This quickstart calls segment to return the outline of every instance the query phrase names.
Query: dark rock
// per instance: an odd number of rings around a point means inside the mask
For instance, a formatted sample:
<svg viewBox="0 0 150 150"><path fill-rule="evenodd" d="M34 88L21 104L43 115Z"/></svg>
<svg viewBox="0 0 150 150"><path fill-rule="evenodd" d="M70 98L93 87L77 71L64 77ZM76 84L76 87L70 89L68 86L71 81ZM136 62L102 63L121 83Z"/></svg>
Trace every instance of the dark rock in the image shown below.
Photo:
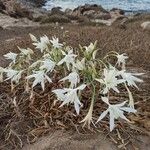
<svg viewBox="0 0 150 150"><path fill-rule="evenodd" d="M51 9L51 15L57 14L59 15L63 15L66 14L62 11L60 10L63 8L59 7L55 7Z"/></svg>
<svg viewBox="0 0 150 150"><path fill-rule="evenodd" d="M100 5L98 5L94 4L96 5L85 4L84 6L80 6L76 8L73 10L74 12L77 11L81 14L83 14L85 11L94 10L96 13L97 11L107 13L107 11Z"/></svg>
<svg viewBox="0 0 150 150"><path fill-rule="evenodd" d="M76 8L72 11L68 10L65 11L67 15L71 16L68 18L72 18L71 17L75 19L75 18L77 19L82 16L84 16L90 19L102 19L106 20L111 18L110 14L101 6L99 5L95 5L97 4L93 5L85 4L84 6L80 6Z"/></svg>
<svg viewBox="0 0 150 150"><path fill-rule="evenodd" d="M53 14L55 15L51 15L46 17L41 20L41 23L57 23L55 22L62 23L68 23L72 21L67 17L63 15Z"/></svg>
<svg viewBox="0 0 150 150"><path fill-rule="evenodd" d="M4 27L0 26L0 31L4 29L2 28Z"/></svg>
<svg viewBox="0 0 150 150"><path fill-rule="evenodd" d="M90 21L87 17L83 16L80 16L77 21L79 22L77 23L84 23L85 24L90 23Z"/></svg>
<svg viewBox="0 0 150 150"><path fill-rule="evenodd" d="M32 3L32 5L34 5L36 7L42 7L45 3L47 0L24 0L27 2Z"/></svg>
<svg viewBox="0 0 150 150"><path fill-rule="evenodd" d="M47 18L48 14L46 11L42 11L40 8L40 10L38 9L34 9L32 13L31 12L31 16L30 16L33 21L40 22L44 19L42 18Z"/></svg>
<svg viewBox="0 0 150 150"><path fill-rule="evenodd" d="M110 12L114 12L118 14L123 15L125 14L124 10L116 8L114 8L110 10Z"/></svg>
<svg viewBox="0 0 150 150"><path fill-rule="evenodd" d="M23 1L15 0L1 0L4 5L6 9L6 13L12 17L18 18L22 17L26 17L27 18L35 21L39 21L44 17L46 16L47 12L45 9L33 7L32 5L28 5L30 4Z"/></svg>
<svg viewBox="0 0 150 150"><path fill-rule="evenodd" d="M73 11L72 9L67 8L65 11L66 16L67 15L71 15Z"/></svg>
<svg viewBox="0 0 150 150"><path fill-rule="evenodd" d="M6 8L2 1L0 0L0 12L4 12L2 11L6 9Z"/></svg>

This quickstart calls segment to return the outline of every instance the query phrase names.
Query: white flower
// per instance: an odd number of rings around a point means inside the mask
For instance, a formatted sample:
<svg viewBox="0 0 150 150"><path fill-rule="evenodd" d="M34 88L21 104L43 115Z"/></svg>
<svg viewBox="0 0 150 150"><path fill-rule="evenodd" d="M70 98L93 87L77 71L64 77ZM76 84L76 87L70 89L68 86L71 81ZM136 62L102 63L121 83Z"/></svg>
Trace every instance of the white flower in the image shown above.
<svg viewBox="0 0 150 150"><path fill-rule="evenodd" d="M69 82L71 82L70 88L72 88L76 87L79 82L80 82L80 78L77 72L73 71L75 72L72 72L67 76L60 80L61 81L69 80Z"/></svg>
<svg viewBox="0 0 150 150"><path fill-rule="evenodd" d="M5 80L7 80L11 79L12 83L13 81L17 83L18 83L21 78L21 77L23 70L20 71L11 69L5 69L4 72L6 73L7 79Z"/></svg>
<svg viewBox="0 0 150 150"><path fill-rule="evenodd" d="M85 68L85 59L84 57L81 61L77 60L76 63L73 64L74 67L79 70L84 70Z"/></svg>
<svg viewBox="0 0 150 150"><path fill-rule="evenodd" d="M60 48L64 45L60 43L59 44L59 39L55 37L52 37L52 41L51 39L50 41L52 44L54 48Z"/></svg>
<svg viewBox="0 0 150 150"><path fill-rule="evenodd" d="M123 70L122 72L121 70L121 75L123 79L127 82L128 86L133 86L137 88L138 88L135 82L142 82L144 81L134 76L140 76L144 74L142 73L129 73L125 72L125 70Z"/></svg>
<svg viewBox="0 0 150 150"><path fill-rule="evenodd" d="M125 105L126 101L120 104L112 105L110 104L107 97L102 97L102 100L106 103L107 103L109 107L108 108L107 110L102 113L97 121L98 122L102 120L108 113L108 111L110 116L109 118L110 122L109 120L110 124L110 131L112 131L114 129L115 125L114 123L115 119L121 118L129 122L130 122L124 115L124 111L129 113L131 112L135 113L136 111L135 109L128 107L122 107Z"/></svg>
<svg viewBox="0 0 150 150"><path fill-rule="evenodd" d="M52 72L53 71L56 64L55 62L49 59L45 59L43 62L42 60L43 64L40 68L42 71L42 69L46 69L46 72L50 72L48 71Z"/></svg>
<svg viewBox="0 0 150 150"><path fill-rule="evenodd" d="M45 87L45 83L46 79L50 84L52 81L46 74L43 70L39 71L35 71L35 73L26 77L28 79L35 78L34 82L33 83L32 87L35 87L38 83L41 84L43 90L44 92Z"/></svg>
<svg viewBox="0 0 150 150"><path fill-rule="evenodd" d="M79 99L78 95L78 91L83 90L86 86L87 85L83 84L82 85L78 87L73 89L71 88L64 88L63 90L61 89L54 90L51 92L53 92L57 95L58 99L59 100L63 101L63 102L60 107L61 107L66 104L70 103L74 103L74 106L77 114L79 114L80 108L81 104L82 105Z"/></svg>
<svg viewBox="0 0 150 150"><path fill-rule="evenodd" d="M102 79L97 79L95 80L105 85L105 88L103 90L103 94L107 94L108 93L110 89L112 89L116 92L119 93L119 90L117 88L118 84L122 83L125 81L122 79L117 79L118 73L115 69L108 69L104 68L104 78Z"/></svg>
<svg viewBox="0 0 150 150"><path fill-rule="evenodd" d="M59 61L57 65L63 65L61 64L66 63L66 65L69 71L70 69L70 64L72 64L73 65L75 61L75 57L78 55L73 54L73 50L72 49L68 51L68 54L66 54L63 50L62 53L65 57L60 61Z"/></svg>
<svg viewBox="0 0 150 150"><path fill-rule="evenodd" d="M91 44L87 47L88 46L84 46L85 49L87 53L92 53L95 47L96 46L92 43L89 43Z"/></svg>
<svg viewBox="0 0 150 150"><path fill-rule="evenodd" d="M95 59L97 51L96 49L95 51L95 49L97 42L97 41L93 44L94 43L89 43L91 44L87 47L88 46L84 46L86 54L89 58L90 55L93 59Z"/></svg>
<svg viewBox="0 0 150 150"><path fill-rule="evenodd" d="M26 55L24 56L30 55L34 53L33 50L32 50L29 48L25 49L18 47L18 48L21 52L22 55Z"/></svg>
<svg viewBox="0 0 150 150"><path fill-rule="evenodd" d="M66 90L64 89L58 89L51 91L57 95L57 99L61 101L65 101L66 97L65 92L66 94Z"/></svg>
<svg viewBox="0 0 150 150"><path fill-rule="evenodd" d="M3 78L4 68L0 67L0 82L3 82Z"/></svg>
<svg viewBox="0 0 150 150"><path fill-rule="evenodd" d="M38 50L39 48L42 54L44 50L47 49L48 49L48 45L50 44L49 38L45 35L46 36L41 37L39 42L33 43L33 45L35 45Z"/></svg>
<svg viewBox="0 0 150 150"><path fill-rule="evenodd" d="M37 42L38 41L36 37L34 35L30 34L29 35L32 41Z"/></svg>
<svg viewBox="0 0 150 150"><path fill-rule="evenodd" d="M18 54L11 52L8 53L4 55L5 58L13 61L14 64L16 62L16 58Z"/></svg>
<svg viewBox="0 0 150 150"><path fill-rule="evenodd" d="M126 59L128 59L128 55L127 57L126 53L122 53L124 54L119 54L121 55L117 54L117 56L116 56L118 60L117 59L117 63L120 67L121 63L124 67Z"/></svg>

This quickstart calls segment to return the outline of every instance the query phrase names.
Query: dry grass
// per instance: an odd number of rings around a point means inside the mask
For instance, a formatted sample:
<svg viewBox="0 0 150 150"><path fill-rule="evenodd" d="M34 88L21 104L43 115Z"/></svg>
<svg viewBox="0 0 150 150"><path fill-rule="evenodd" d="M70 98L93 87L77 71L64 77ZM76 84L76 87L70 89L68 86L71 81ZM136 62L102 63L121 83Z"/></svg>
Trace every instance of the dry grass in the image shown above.
<svg viewBox="0 0 150 150"><path fill-rule="evenodd" d="M134 124L127 124L118 120L118 125L119 129L108 135L115 141L121 135L121 139L118 140L120 144L124 144L129 141L130 138L137 134L142 133L149 134L149 121L150 113L149 109L150 105L149 101L150 91L150 81L148 76L150 69L150 31L143 31L140 27L141 22L147 20L147 16L140 18L140 21L137 19L127 22L123 30L117 23L110 27L100 26L90 26L64 25L64 31L67 31L64 37L64 32L60 29L59 25L56 29L54 25L35 28L16 28L9 30L4 30L0 32L0 50L1 54L0 59L1 65L5 66L7 63L1 59L3 54L10 51L16 51L16 46L25 47L32 47L32 45L28 35L30 33L34 34L39 37L45 34L49 36L56 35L63 41L77 49L79 43L82 45L87 45L91 42L98 40L98 47L100 48L98 57L103 57L107 52L111 51L126 52L130 57L128 66L130 69L137 68L136 71L147 73L144 77L146 83L140 86L141 90L137 92L134 90L134 95L139 114L130 117ZM5 144L4 147L11 149L10 145L17 146L21 146L25 142L34 142L39 137L55 128L56 129L75 130L81 133L90 132L86 128L82 128L81 124L79 123L86 113L89 107L86 101L84 102L84 109L82 109L80 117L75 117L73 107L68 107L58 108L59 104L53 105L54 96L50 92L52 88L58 86L57 83L47 86L45 93L41 92L40 87L35 90L33 101L30 101L28 94L24 92L23 87L18 86L16 92L10 93L9 86L6 82L5 84L0 84L0 136ZM91 128L92 132L103 132L107 133L109 129L106 119L97 129ZM105 110L105 104L100 104L98 99L94 109L95 118L99 117L100 110ZM17 96L17 101L18 107L13 107L12 98ZM87 90L84 95L84 99L88 99L88 95L91 92ZM122 92L121 97L127 99L125 92ZM115 100L118 101L120 97L114 96Z"/></svg>

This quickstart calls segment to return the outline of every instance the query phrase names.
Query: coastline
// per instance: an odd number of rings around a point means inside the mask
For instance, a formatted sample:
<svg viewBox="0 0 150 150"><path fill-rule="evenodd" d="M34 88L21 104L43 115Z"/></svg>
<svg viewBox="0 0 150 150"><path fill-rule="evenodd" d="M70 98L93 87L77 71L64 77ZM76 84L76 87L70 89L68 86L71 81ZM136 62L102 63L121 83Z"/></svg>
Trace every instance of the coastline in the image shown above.
<svg viewBox="0 0 150 150"><path fill-rule="evenodd" d="M67 0L63 1L64 0L60 0L52 1L54 0L49 0L45 3L44 8L46 8L48 10L52 9L54 7L62 7L62 10L64 10L68 8L70 9L74 9L79 6L87 4L93 5L94 4L100 5L104 7L105 9L109 11L110 10L114 8L122 9L123 10L129 12L144 12L144 11L148 12L149 11L150 13L150 2L148 0L134 1L134 2L130 0L128 1L122 1L118 2L117 0L104 0L106 1L102 0L94 0L90 1L84 0L74 0L76 1L71 0Z"/></svg>
<svg viewBox="0 0 150 150"><path fill-rule="evenodd" d="M45 0L37 0L39 1L31 0L20 0L22 1L16 0L10 0L6 1L4 0L0 0L0 12L5 14L13 18L17 19L26 18L30 21L41 24L54 23L63 23L84 24L103 24L109 26L110 26L115 22L118 20L122 20L124 23L124 20L128 20L129 18L133 17L138 14L147 14L147 12L141 12L143 13L137 12L128 12L118 8L114 8L108 11L100 5L94 4L93 5L87 4L80 6L79 6L74 9L73 10L68 8L64 11L59 7L55 7L50 10L47 10L41 7L45 2Z"/></svg>

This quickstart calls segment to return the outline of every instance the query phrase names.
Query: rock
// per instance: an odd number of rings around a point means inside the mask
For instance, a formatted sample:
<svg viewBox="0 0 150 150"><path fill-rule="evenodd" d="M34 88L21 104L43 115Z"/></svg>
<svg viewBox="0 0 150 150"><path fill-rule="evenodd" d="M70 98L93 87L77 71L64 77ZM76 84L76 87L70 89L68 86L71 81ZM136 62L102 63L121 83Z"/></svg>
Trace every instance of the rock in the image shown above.
<svg viewBox="0 0 150 150"><path fill-rule="evenodd" d="M66 16L67 15L71 15L73 11L72 9L67 8L65 11Z"/></svg>
<svg viewBox="0 0 150 150"><path fill-rule="evenodd" d="M59 15L63 15L66 14L62 11L60 10L63 8L59 7L55 7L51 9L51 13L49 14L53 15L57 14Z"/></svg>
<svg viewBox="0 0 150 150"><path fill-rule="evenodd" d="M2 11L6 9L5 6L1 0L0 1L0 12L4 12Z"/></svg>
<svg viewBox="0 0 150 150"><path fill-rule="evenodd" d="M4 29L2 28L4 27L0 26L0 31Z"/></svg>
<svg viewBox="0 0 150 150"><path fill-rule="evenodd" d="M111 19L111 15L108 13L97 13L99 14L95 14L94 18L97 19L101 19L106 20Z"/></svg>
<svg viewBox="0 0 150 150"><path fill-rule="evenodd" d="M46 0L25 0L31 4L31 2L33 6L34 5L36 7L41 7L45 4Z"/></svg>
<svg viewBox="0 0 150 150"><path fill-rule="evenodd" d="M146 30L150 31L150 21L145 21L147 22L143 22L141 25L141 27L144 29L142 30Z"/></svg>
<svg viewBox="0 0 150 150"><path fill-rule="evenodd" d="M99 12L97 11L107 13L107 11L100 5L95 5L97 4L94 5L86 4L82 6L80 6L78 7L73 10L74 12L77 11L80 13L78 14L82 14L86 11L93 10L96 12Z"/></svg>
<svg viewBox="0 0 150 150"><path fill-rule="evenodd" d="M114 12L121 15L124 15L125 13L122 9L114 8L110 10L110 12Z"/></svg>
<svg viewBox="0 0 150 150"><path fill-rule="evenodd" d="M94 23L103 24L101 25L111 26L113 22L114 21L110 19L108 20L94 19L90 20Z"/></svg>
<svg viewBox="0 0 150 150"><path fill-rule="evenodd" d="M90 22L90 21L87 17L83 16L80 16L77 21L79 23L85 24L89 24Z"/></svg>
<svg viewBox="0 0 150 150"><path fill-rule="evenodd" d="M0 29L1 27L0 31L2 29L7 29L13 27L27 27L31 26L29 27L33 26L36 27L34 26L39 26L39 23L35 22L32 21L26 18L19 18L19 19L11 17L5 14L0 14Z"/></svg>
<svg viewBox="0 0 150 150"><path fill-rule="evenodd" d="M44 12L40 10L42 9L38 10L40 9L38 9L34 9L30 16L30 19L37 22L41 22L42 19L47 17L48 15L45 11Z"/></svg>
<svg viewBox="0 0 150 150"><path fill-rule="evenodd" d="M53 14L55 15L51 15L46 17L41 20L41 23L57 23L55 22L62 23L68 23L72 21L67 17L63 15Z"/></svg>
<svg viewBox="0 0 150 150"><path fill-rule="evenodd" d="M31 20L37 21L41 21L42 18L46 17L47 13L47 11L45 9L33 7L33 6L28 4L31 4L23 1L15 0L1 0L4 5L6 9L6 12L5 13L12 17L19 18L25 17Z"/></svg>
<svg viewBox="0 0 150 150"><path fill-rule="evenodd" d="M102 16L104 14L108 14L108 12L103 8L99 5L93 5L85 4L84 6L80 6L74 9L71 15L74 16L79 16L77 17L82 16L87 16L88 18L92 18L92 19L99 15L100 16L101 15Z"/></svg>
<svg viewBox="0 0 150 150"><path fill-rule="evenodd" d="M65 11L65 15L71 20L75 20L80 23L83 22L81 23L86 22L87 24L87 22L89 23L91 19L96 20L94 19L99 19L106 20L111 19L111 16L109 12L105 10L102 6L98 5L94 4L96 5L92 5L86 4L82 6L80 6L78 7L73 10L67 9Z"/></svg>
<svg viewBox="0 0 150 150"><path fill-rule="evenodd" d="M124 15L124 11L120 9L114 8L111 10L110 11L111 18L114 20L113 22L124 19L125 18L127 17Z"/></svg>

